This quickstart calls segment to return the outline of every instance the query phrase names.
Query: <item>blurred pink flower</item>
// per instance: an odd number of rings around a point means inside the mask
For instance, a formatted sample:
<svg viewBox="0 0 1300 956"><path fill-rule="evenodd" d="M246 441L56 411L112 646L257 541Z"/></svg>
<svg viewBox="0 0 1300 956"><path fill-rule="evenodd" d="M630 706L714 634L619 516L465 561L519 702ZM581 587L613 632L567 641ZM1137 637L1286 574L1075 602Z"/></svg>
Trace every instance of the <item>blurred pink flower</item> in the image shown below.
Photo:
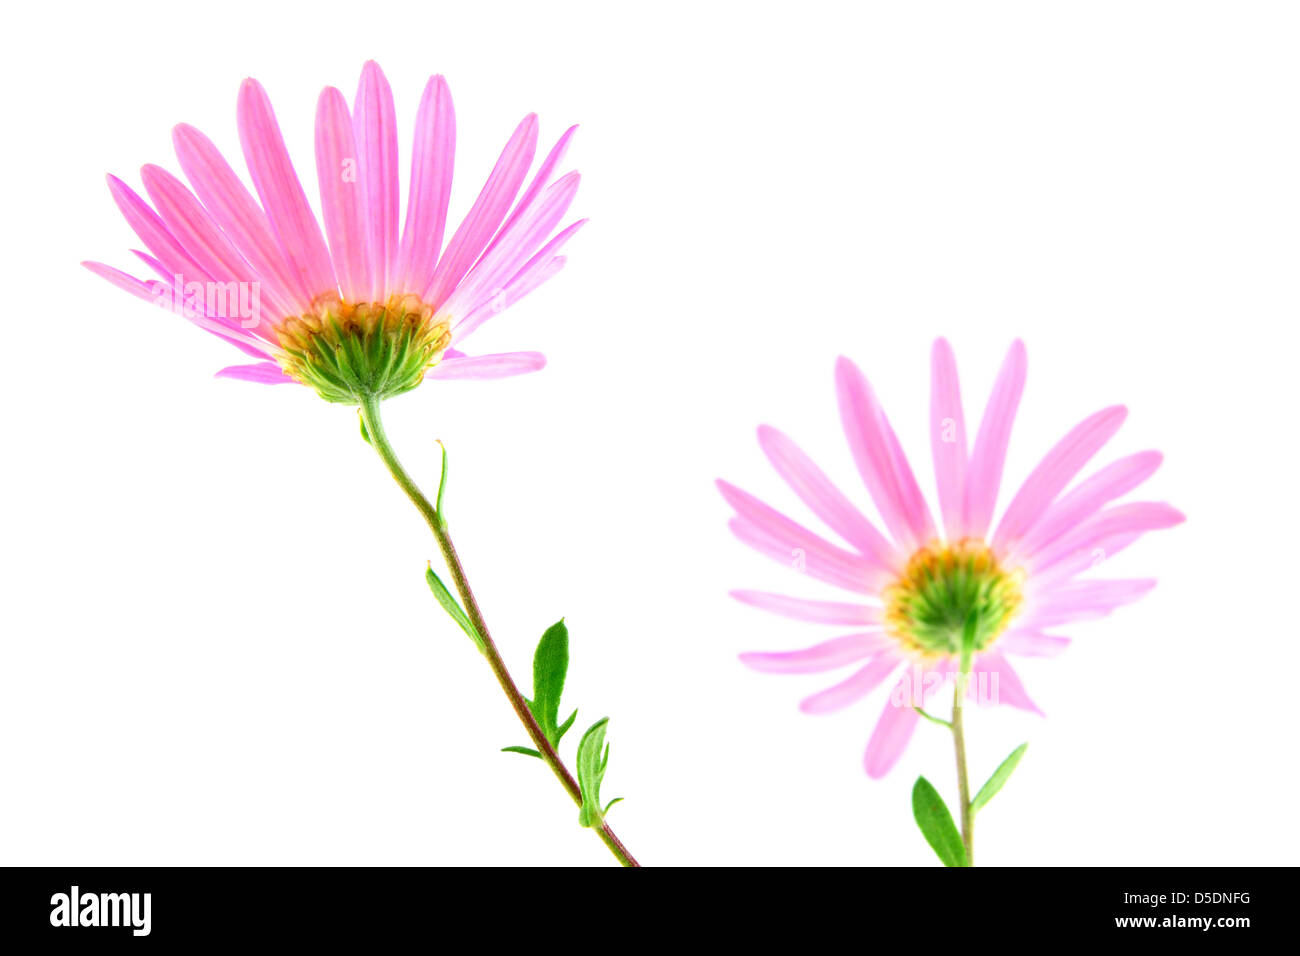
<svg viewBox="0 0 1300 956"><path fill-rule="evenodd" d="M973 627L975 650L969 693L992 689L997 701L1038 713L1006 656L1052 657L1066 647L1068 638L1048 632L1059 626L1106 615L1151 590L1154 579L1080 579L1080 575L1137 540L1144 532L1180 524L1184 516L1167 504L1154 502L1113 503L1145 481L1162 462L1159 451L1142 451L1119 460L1068 486L1125 421L1126 409L1115 405L1089 416L1064 436L1029 474L990 533L1014 417L1025 385L1026 352L1017 340L1007 354L972 446L968 445L955 361L949 342L940 338L933 346L930 432L941 522L937 526L902 449L865 377L851 361L842 357L835 368L839 408L850 450L884 525L882 534L787 436L768 426L759 427L759 442L772 464L798 497L850 547L833 544L726 481L717 484L736 513L729 526L744 543L823 582L865 596L865 600L837 603L751 591L732 592L743 603L802 621L859 627L859 631L796 652L743 654L742 661L757 670L774 673L816 673L858 664L849 678L802 701L806 713L829 713L855 702L902 670L865 751L865 769L873 777L883 777L901 756L919 719L914 707L929 701L934 677L952 678L966 625Z"/></svg>
<svg viewBox="0 0 1300 956"><path fill-rule="evenodd" d="M316 111L316 161L325 231L308 204L263 87L252 78L243 82L238 101L238 125L243 151L260 204L207 137L188 124L175 127L173 139L180 165L194 190L157 165L143 166L142 178L153 207L117 178L107 177L114 200L148 251L135 253L158 277L145 281L98 262L84 262L88 269L141 298L172 308L259 361L223 369L218 375L264 383L303 381L334 401L351 401L357 389L387 396L414 387L424 378L496 378L540 369L545 358L534 351L469 357L456 349L478 326L555 275L566 262L559 250L583 223L578 221L554 234L580 185L576 171L553 179L575 129L567 130L523 187L538 146L538 118L530 113L516 128L472 207L444 247L455 147L455 120L449 90L441 75L429 80L418 109L404 226L399 232L400 186L393 95L378 64L367 62L351 109L339 89L325 88Z"/></svg>

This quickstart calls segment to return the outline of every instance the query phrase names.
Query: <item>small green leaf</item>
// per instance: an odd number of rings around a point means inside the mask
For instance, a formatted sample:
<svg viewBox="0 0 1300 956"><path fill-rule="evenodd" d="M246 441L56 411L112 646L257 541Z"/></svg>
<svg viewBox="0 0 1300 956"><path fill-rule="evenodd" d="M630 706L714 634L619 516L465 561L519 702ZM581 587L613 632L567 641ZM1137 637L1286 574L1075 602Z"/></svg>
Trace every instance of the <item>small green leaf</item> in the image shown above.
<svg viewBox="0 0 1300 956"><path fill-rule="evenodd" d="M600 827L603 822L600 798L600 788L608 762L609 748L604 741L609 718L605 717L593 724L585 733L579 744L576 763L578 780L582 799L579 822L583 827Z"/></svg>
<svg viewBox="0 0 1300 956"><path fill-rule="evenodd" d="M972 814L976 813L986 805L1006 783L1022 758L1028 746L1027 742L1014 750L998 767L972 800L971 807Z"/></svg>
<svg viewBox="0 0 1300 956"><path fill-rule="evenodd" d="M924 837L946 867L964 867L969 865L961 836L951 814L942 798L925 777L918 777L913 789L912 800L914 817Z"/></svg>
<svg viewBox="0 0 1300 956"><path fill-rule="evenodd" d="M952 725L950 721L937 717L929 713L920 707L914 706L913 708L916 713L927 720L950 729Z"/></svg>
<svg viewBox="0 0 1300 956"><path fill-rule="evenodd" d="M558 723L559 706L565 682L569 660L567 627L562 619L544 633L536 648L533 664L533 684L534 696L529 707L552 746L557 746L562 732Z"/></svg>
<svg viewBox="0 0 1300 956"><path fill-rule="evenodd" d="M446 449L442 442L438 440L442 455L440 478L435 503L435 513L440 524L445 530L446 524L443 512L443 496L447 481L448 459Z"/></svg>
<svg viewBox="0 0 1300 956"><path fill-rule="evenodd" d="M510 746L502 748L502 752L516 753L538 758L542 758L540 752L531 748L520 746Z"/></svg>
<svg viewBox="0 0 1300 956"><path fill-rule="evenodd" d="M603 813L608 813L609 809L615 804L624 800L626 798L619 797L611 800L607 803L604 809Z"/></svg>
<svg viewBox="0 0 1300 956"><path fill-rule="evenodd" d="M484 642L464 612L441 580L433 570L430 563L426 571L426 579L430 589L439 603L450 616L474 642L481 651L485 651Z"/></svg>
<svg viewBox="0 0 1300 956"><path fill-rule="evenodd" d="M363 439L369 444L371 443L365 423L364 419L359 413L360 432Z"/></svg>
<svg viewBox="0 0 1300 956"><path fill-rule="evenodd" d="M558 728L554 745L558 747L559 742L567 731L571 728L576 718L578 712L576 708L571 714Z"/></svg>

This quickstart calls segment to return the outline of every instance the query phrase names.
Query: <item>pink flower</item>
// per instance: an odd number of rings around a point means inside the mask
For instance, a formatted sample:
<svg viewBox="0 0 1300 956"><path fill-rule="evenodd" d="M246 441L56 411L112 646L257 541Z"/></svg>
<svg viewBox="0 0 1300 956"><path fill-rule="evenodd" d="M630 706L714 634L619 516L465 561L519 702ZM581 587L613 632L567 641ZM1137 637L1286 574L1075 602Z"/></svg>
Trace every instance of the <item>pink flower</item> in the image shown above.
<svg viewBox="0 0 1300 956"><path fill-rule="evenodd" d="M553 179L575 129L565 132L523 188L537 148L538 119L531 113L516 128L471 209L444 246L455 146L455 120L448 87L440 75L429 80L418 110L404 225L399 231L399 182L396 121L391 90L377 63L366 63L352 109L337 88L324 89L316 111L316 161L324 223L322 232L291 162L265 91L254 79L245 80L238 99L238 124L244 155L260 204L205 135L183 123L172 134L179 162L193 190L159 166L145 165L141 175L152 206L116 177L107 177L113 198L148 251L135 253L158 277L145 281L95 261L83 264L122 289L176 311L258 361L222 369L217 375L263 383L302 382L332 401L355 403L360 392L384 397L416 387L427 373L434 378L497 378L541 369L546 360L534 351L469 357L457 349L476 328L556 274L566 261L559 251L583 222L556 231L580 184L576 171Z"/></svg>
<svg viewBox="0 0 1300 956"><path fill-rule="evenodd" d="M751 591L732 592L744 603L802 621L856 627L858 631L800 651L741 655L747 666L769 673L817 673L855 665L857 669L845 680L802 701L804 713L827 713L852 704L902 670L866 748L865 769L872 778L885 775L901 756L919 718L914 706L929 701L936 680L953 676L966 627L975 647L970 691L990 694L999 702L1039 713L1007 659L1008 655L1047 657L1061 652L1069 639L1050 632L1056 627L1103 616L1151 590L1154 579L1109 580L1079 577L1150 531L1182 523L1184 516L1164 502L1113 503L1145 481L1161 463L1160 452L1144 451L1119 459L1070 485L1120 426L1128 413L1121 405L1103 409L1076 425L1044 457L1024 481L994 526L992 521L1014 418L1026 380L1026 352L1020 340L1009 349L972 446L968 444L954 356L947 340L938 339L933 346L930 426L941 523L936 524L911 468L877 398L859 369L845 357L837 362L836 382L841 418L853 457L885 528L879 531L787 436L765 425L757 433L764 452L791 489L848 547L829 542L728 482L717 483L736 514L729 527L746 544L823 582L866 598L836 603Z"/></svg>

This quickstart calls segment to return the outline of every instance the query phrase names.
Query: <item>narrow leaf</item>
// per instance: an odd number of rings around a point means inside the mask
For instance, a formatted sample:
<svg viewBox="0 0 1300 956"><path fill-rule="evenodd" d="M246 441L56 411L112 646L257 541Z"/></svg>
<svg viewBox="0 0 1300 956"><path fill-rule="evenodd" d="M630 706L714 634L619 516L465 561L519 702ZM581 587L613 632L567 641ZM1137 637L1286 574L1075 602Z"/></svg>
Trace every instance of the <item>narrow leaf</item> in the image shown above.
<svg viewBox="0 0 1300 956"><path fill-rule="evenodd" d="M364 418L358 413L361 437L369 444L371 443L365 423Z"/></svg>
<svg viewBox="0 0 1300 956"><path fill-rule="evenodd" d="M964 867L969 865L961 836L951 814L942 798L925 777L918 777L913 789L912 798L913 811L916 822L926 840L946 867Z"/></svg>
<svg viewBox="0 0 1300 956"><path fill-rule="evenodd" d="M554 746L558 744L560 732L558 721L559 708L566 677L569 658L567 627L562 619L544 633L536 648L533 664L533 713L550 743Z"/></svg>
<svg viewBox="0 0 1300 956"><path fill-rule="evenodd" d="M615 804L624 800L626 798L618 797L620 798L615 798L609 801L606 805L603 812L607 813L611 807Z"/></svg>
<svg viewBox="0 0 1300 956"><path fill-rule="evenodd" d="M516 753L538 758L542 758L540 752L531 748L520 746L510 746L502 748L502 752Z"/></svg>
<svg viewBox="0 0 1300 956"><path fill-rule="evenodd" d="M998 767L972 800L971 807L972 813L977 812L985 806L1005 784L1022 758L1028 746L1027 742L1014 750Z"/></svg>
<svg viewBox="0 0 1300 956"><path fill-rule="evenodd" d="M445 585L433 570L430 563L426 571L426 579L430 589L441 606L472 640L481 651L485 651L485 645L465 613L448 590Z"/></svg>
<svg viewBox="0 0 1300 956"><path fill-rule="evenodd" d="M442 442L438 440L442 455L441 464L441 469L438 488L435 501L435 510L439 523L445 528L446 524L443 512L443 496L447 481L448 461L447 451Z"/></svg>
<svg viewBox="0 0 1300 956"><path fill-rule="evenodd" d="M588 729L579 743L576 765L582 801L579 820L581 827L599 827L603 822L600 799L600 788L607 764L608 750L604 742L608 721L607 717L599 720Z"/></svg>
<svg viewBox="0 0 1300 956"><path fill-rule="evenodd" d="M578 712L576 708L565 721L559 725L554 743L557 747L560 740L573 724L576 718Z"/></svg>

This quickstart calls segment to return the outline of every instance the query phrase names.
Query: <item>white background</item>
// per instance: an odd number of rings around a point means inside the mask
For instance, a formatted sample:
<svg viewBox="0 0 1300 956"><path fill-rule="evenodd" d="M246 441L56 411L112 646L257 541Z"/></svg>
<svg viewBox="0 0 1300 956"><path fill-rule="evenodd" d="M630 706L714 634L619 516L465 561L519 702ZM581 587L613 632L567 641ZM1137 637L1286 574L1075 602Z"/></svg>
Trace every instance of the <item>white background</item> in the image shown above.
<svg viewBox="0 0 1300 956"><path fill-rule="evenodd" d="M569 693L583 726L610 714L612 824L646 864L933 864L909 817L910 785L923 772L952 800L953 757L942 729L924 725L889 778L869 781L860 760L884 693L835 716L803 717L795 703L831 678L759 676L736 663L738 651L806 646L835 631L767 616L725 597L734 586L837 597L736 543L712 480L723 475L811 523L759 453L753 427L765 421L791 432L858 501L868 504L839 432L831 374L836 354L853 356L874 383L928 493L928 345L940 333L954 341L972 429L1007 343L1025 338L1031 367L1006 473L1016 483L1066 428L1106 403L1126 402L1131 418L1098 462L1157 446L1167 461L1140 497L1169 500L1190 517L1116 558L1115 575L1160 577L1156 591L1107 620L1071 628L1076 644L1060 659L1020 666L1046 720L1008 709L969 717L975 777L1026 738L1032 745L1014 780L980 818L976 855L986 864L1247 864L1292 862L1300 846L1278 814L1296 792L1296 269L1300 258L1300 24L1291 5L1258 3L788 4L367 3L87 4L77 12L29 3L9 12L4 190L3 641L0 676L0 862L34 864L603 864L611 861L542 765L496 749L524 739L482 660L434 604L421 579L433 542L358 433L355 412L298 389L213 380L234 350L80 270L83 257L130 267L134 241L101 178L173 161L169 127L184 120L207 131L240 169L234 98L246 74L264 82L311 194L314 98L326 83L352 94L364 59L378 58L395 88L405 159L419 93L432 72L448 76L459 115L456 209L464 212L517 119L537 110L546 142L581 122L569 162L585 174L575 213L592 217L560 278L484 328L472 351L541 348L551 360L544 373L500 383L432 383L386 406L391 435L417 475L433 479L437 437L451 449L451 525L492 629L524 683L535 637L564 614L574 637Z"/></svg>

